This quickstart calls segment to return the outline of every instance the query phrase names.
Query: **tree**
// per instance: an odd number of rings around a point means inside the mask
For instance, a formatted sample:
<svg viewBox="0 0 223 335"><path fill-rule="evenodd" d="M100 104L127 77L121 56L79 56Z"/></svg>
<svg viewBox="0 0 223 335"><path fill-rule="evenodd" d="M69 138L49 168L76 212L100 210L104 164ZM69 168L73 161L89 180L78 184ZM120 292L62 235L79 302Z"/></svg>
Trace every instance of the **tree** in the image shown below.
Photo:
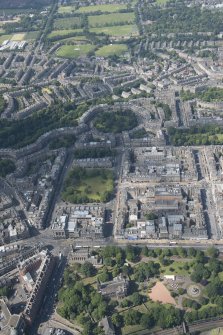
<svg viewBox="0 0 223 335"><path fill-rule="evenodd" d="M223 283L220 279L219 277L215 277L206 287L206 292L207 296L211 298L223 295Z"/></svg>
<svg viewBox="0 0 223 335"><path fill-rule="evenodd" d="M140 320L140 325L145 328L149 329L153 327L155 324L155 322L154 317L152 312L148 312L148 313L142 315L141 319Z"/></svg>
<svg viewBox="0 0 223 335"><path fill-rule="evenodd" d="M133 270L131 266L129 265L124 265L121 270L124 275L128 276L132 274L133 272Z"/></svg>
<svg viewBox="0 0 223 335"><path fill-rule="evenodd" d="M216 247L215 249L212 245L212 247L209 247L206 252L209 257L212 258L217 258L219 255L219 251Z"/></svg>
<svg viewBox="0 0 223 335"><path fill-rule="evenodd" d="M120 268L117 266L115 266L112 271L112 277L114 278L118 276L120 272Z"/></svg>
<svg viewBox="0 0 223 335"><path fill-rule="evenodd" d="M203 278L203 274L199 272L195 271L191 274L191 276L190 277L192 281L193 281L197 283L201 282L202 278Z"/></svg>
<svg viewBox="0 0 223 335"><path fill-rule="evenodd" d="M96 273L96 268L89 262L85 262L85 263L81 265L80 272L86 277L94 276Z"/></svg>
<svg viewBox="0 0 223 335"><path fill-rule="evenodd" d="M139 259L140 249L137 247L130 246L128 245L126 249L126 257L128 261L133 262L137 262Z"/></svg>
<svg viewBox="0 0 223 335"><path fill-rule="evenodd" d="M118 328L122 327L124 322L123 316L120 314L116 313L112 315L111 319L113 324Z"/></svg>
<svg viewBox="0 0 223 335"><path fill-rule="evenodd" d="M102 273L98 275L98 277L99 281L104 282L106 282L110 280L111 275L109 274L108 269L104 267Z"/></svg>
<svg viewBox="0 0 223 335"><path fill-rule="evenodd" d="M130 298L134 306L141 305L143 301L143 296L138 293L139 292L134 292L131 296Z"/></svg>
<svg viewBox="0 0 223 335"><path fill-rule="evenodd" d="M196 259L197 262L200 263L204 264L206 261L206 259L203 251L199 250L197 250Z"/></svg>
<svg viewBox="0 0 223 335"><path fill-rule="evenodd" d="M142 249L141 254L146 257L148 257L149 251L148 253L148 249L145 245Z"/></svg>
<svg viewBox="0 0 223 335"><path fill-rule="evenodd" d="M124 321L125 325L135 325L139 323L141 318L141 313L135 310L131 309L129 311L124 314Z"/></svg>

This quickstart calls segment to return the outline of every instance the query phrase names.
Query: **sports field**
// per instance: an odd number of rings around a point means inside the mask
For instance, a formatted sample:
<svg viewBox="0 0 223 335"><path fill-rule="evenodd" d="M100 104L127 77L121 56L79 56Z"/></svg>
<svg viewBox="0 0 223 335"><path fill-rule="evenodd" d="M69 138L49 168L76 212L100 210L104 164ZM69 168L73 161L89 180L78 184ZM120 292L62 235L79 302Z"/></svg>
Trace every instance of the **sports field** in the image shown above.
<svg viewBox="0 0 223 335"><path fill-rule="evenodd" d="M86 55L91 51L92 51L96 48L93 45L89 44L86 44L82 45L64 45L57 50L56 55L56 56L60 57L69 58L75 58Z"/></svg>
<svg viewBox="0 0 223 335"><path fill-rule="evenodd" d="M109 26L115 24L125 23L127 24L134 23L135 19L135 17L134 13L116 13L115 15L113 14L106 14L90 16L88 18L90 28L91 27L98 27Z"/></svg>
<svg viewBox="0 0 223 335"><path fill-rule="evenodd" d="M26 32L25 39L28 40L35 40L37 37L39 33L38 31L31 31L27 33Z"/></svg>
<svg viewBox="0 0 223 335"><path fill-rule="evenodd" d="M69 44L71 42L78 42L76 41L84 42L85 44L89 42L89 40L84 36L75 36L73 37L61 39L60 40L59 42L63 44ZM56 43L58 42L53 42Z"/></svg>
<svg viewBox="0 0 223 335"><path fill-rule="evenodd" d="M55 20L54 23L54 27L56 30L65 29L70 29L75 28L73 29L80 28L82 25L82 21L81 17L70 17L66 18L60 18Z"/></svg>
<svg viewBox="0 0 223 335"><path fill-rule="evenodd" d="M138 35L137 25L122 25L122 26L118 26L102 27L92 28L91 27L90 32L93 32L97 34L104 33L110 36L125 36Z"/></svg>
<svg viewBox="0 0 223 335"><path fill-rule="evenodd" d="M168 0L156 0L156 2L157 4L162 5L166 4Z"/></svg>
<svg viewBox="0 0 223 335"><path fill-rule="evenodd" d="M23 41L25 39L26 33L19 33L12 35L12 36L11 40L14 41Z"/></svg>
<svg viewBox="0 0 223 335"><path fill-rule="evenodd" d="M78 33L84 31L81 29L69 29L65 30L54 30L48 35L48 39L49 38L60 36L64 36L67 35L71 33Z"/></svg>
<svg viewBox="0 0 223 335"><path fill-rule="evenodd" d="M115 45L110 44L112 45L107 45L102 47L97 50L95 54L98 56L102 57L106 57L116 55L118 56L122 54L128 50L127 46L124 44L113 44Z"/></svg>
<svg viewBox="0 0 223 335"><path fill-rule="evenodd" d="M76 11L80 13L84 13L99 12L97 11L104 12L112 13L115 12L119 12L120 10L127 9L127 7L126 5L116 4L106 4L102 5L86 6L81 7Z"/></svg>
<svg viewBox="0 0 223 335"><path fill-rule="evenodd" d="M60 6L58 9L58 13L61 14L70 13L75 12L75 6Z"/></svg>

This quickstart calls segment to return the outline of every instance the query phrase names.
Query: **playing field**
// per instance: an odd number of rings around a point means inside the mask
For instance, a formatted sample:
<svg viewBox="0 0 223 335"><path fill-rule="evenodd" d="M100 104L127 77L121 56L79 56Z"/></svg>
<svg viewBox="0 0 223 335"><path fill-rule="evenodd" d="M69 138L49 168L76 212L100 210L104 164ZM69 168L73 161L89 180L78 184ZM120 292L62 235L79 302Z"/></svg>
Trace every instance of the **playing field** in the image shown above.
<svg viewBox="0 0 223 335"><path fill-rule="evenodd" d="M48 38L51 38L59 36L59 37L61 36L65 36L71 33L78 33L84 31L81 29L68 29L66 30L53 30L48 36Z"/></svg>
<svg viewBox="0 0 223 335"><path fill-rule="evenodd" d="M156 0L156 3L160 5L166 4L168 0Z"/></svg>
<svg viewBox="0 0 223 335"><path fill-rule="evenodd" d="M104 33L110 36L125 36L138 35L137 25L123 25L122 26L118 26L104 27L91 28L90 31L95 33L97 34Z"/></svg>
<svg viewBox="0 0 223 335"><path fill-rule="evenodd" d="M128 50L127 46L124 44L113 44L115 45L110 44L112 45L107 45L102 47L96 51L96 55L102 57L106 57L116 55L118 56L122 54Z"/></svg>
<svg viewBox="0 0 223 335"><path fill-rule="evenodd" d="M25 39L28 40L35 40L38 36L39 32L37 31L31 31L27 33L26 32Z"/></svg>
<svg viewBox="0 0 223 335"><path fill-rule="evenodd" d="M70 29L75 28L73 29L80 28L82 25L82 21L81 17L71 17L67 18L60 18L55 20L54 23L54 29L58 30L63 29Z"/></svg>
<svg viewBox="0 0 223 335"><path fill-rule="evenodd" d="M23 41L25 39L26 33L16 33L18 34L14 34L11 39L13 41Z"/></svg>
<svg viewBox="0 0 223 335"><path fill-rule="evenodd" d="M119 24L123 23L127 24L134 23L135 19L135 17L134 13L116 13L115 15L113 14L106 14L90 16L88 18L90 28L91 27L98 27L109 26L115 24Z"/></svg>
<svg viewBox="0 0 223 335"><path fill-rule="evenodd" d="M75 6L60 6L58 9L58 13L62 14L65 13L71 13L75 11Z"/></svg>
<svg viewBox="0 0 223 335"><path fill-rule="evenodd" d="M117 12L124 9L127 9L127 7L126 5L116 4L103 4L105 5L101 5L87 6L81 7L76 11L80 13L85 13L98 12L98 11L111 13L113 12Z"/></svg>
<svg viewBox="0 0 223 335"><path fill-rule="evenodd" d="M75 58L86 55L91 51L93 51L95 47L93 45L89 44L84 44L86 45L64 45L57 50L56 55L56 56L60 57L69 58Z"/></svg>
<svg viewBox="0 0 223 335"><path fill-rule="evenodd" d="M69 44L71 42L79 42L77 41L84 42L86 44L90 41L84 36L75 36L73 37L61 39L60 40L59 42L63 44ZM58 42L53 42L56 43Z"/></svg>

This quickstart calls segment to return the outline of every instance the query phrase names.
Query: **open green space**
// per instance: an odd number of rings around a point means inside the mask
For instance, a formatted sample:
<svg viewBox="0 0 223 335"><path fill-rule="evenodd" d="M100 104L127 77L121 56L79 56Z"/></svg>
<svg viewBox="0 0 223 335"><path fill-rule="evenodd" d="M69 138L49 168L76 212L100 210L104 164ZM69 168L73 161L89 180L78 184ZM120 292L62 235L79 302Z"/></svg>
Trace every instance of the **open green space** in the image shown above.
<svg viewBox="0 0 223 335"><path fill-rule="evenodd" d="M122 328L122 335L130 335L137 334L141 335L141 332L142 334L144 329L148 335L148 331L147 329L145 330L145 328L139 324L140 325L132 325L126 326Z"/></svg>
<svg viewBox="0 0 223 335"><path fill-rule="evenodd" d="M26 40L34 40L39 36L39 32L37 31L31 31L27 33L26 32L25 39Z"/></svg>
<svg viewBox="0 0 223 335"><path fill-rule="evenodd" d="M210 32L217 33L223 31L223 10L216 11L207 9L197 6L193 6L189 7L184 3L180 1L176 1L174 5L166 7L160 6L142 6L142 17L143 21L149 21L153 24L146 25L146 30L151 33L167 34L170 33L187 33L191 32L195 34L199 32Z"/></svg>
<svg viewBox="0 0 223 335"><path fill-rule="evenodd" d="M68 29L66 30L53 30L50 34L49 33L47 37L50 38L58 37L62 36L61 37L74 33L79 33L83 31L82 29Z"/></svg>
<svg viewBox="0 0 223 335"><path fill-rule="evenodd" d="M37 113L34 113L29 117L25 119L16 121L9 121L4 119L0 119L0 148L18 148L23 147L35 141L42 135L49 131L57 128L66 127L71 127L77 125L77 119L90 107L85 103L77 106L74 102L69 102L67 103L58 103L41 111Z"/></svg>
<svg viewBox="0 0 223 335"><path fill-rule="evenodd" d="M89 44L89 40L86 37L82 35L83 36L76 36L62 39L61 38L59 42L63 44L75 43L79 42L83 42L87 44L87 41ZM58 42L53 42L56 43Z"/></svg>
<svg viewBox="0 0 223 335"><path fill-rule="evenodd" d="M21 14L23 15L25 14L37 12L37 10L36 9L30 10L32 9L28 9L22 8L24 9L18 8L5 8L4 11L5 14L8 15L17 15Z"/></svg>
<svg viewBox="0 0 223 335"><path fill-rule="evenodd" d="M220 328L213 329L209 331L202 332L200 335L223 335L223 329L222 327Z"/></svg>
<svg viewBox="0 0 223 335"><path fill-rule="evenodd" d="M190 263L186 262L179 261L175 261L171 264L163 267L164 273L166 275L170 275L170 274L186 276L191 274L191 268Z"/></svg>
<svg viewBox="0 0 223 335"><path fill-rule="evenodd" d="M54 29L56 30L65 29L77 29L82 27L82 18L80 17L69 17L65 18L59 18L54 21Z"/></svg>
<svg viewBox="0 0 223 335"><path fill-rule="evenodd" d="M124 44L112 44L110 45L106 45L98 49L95 53L98 56L102 57L106 57L115 55L119 56L128 50L127 46Z"/></svg>
<svg viewBox="0 0 223 335"><path fill-rule="evenodd" d="M76 45L64 45L59 48L56 52L56 56L60 57L69 58L76 58L78 57L87 55L87 54L95 49L95 48L93 45L89 44L82 44L78 45L78 44Z"/></svg>
<svg viewBox="0 0 223 335"><path fill-rule="evenodd" d="M138 35L138 30L136 25L120 25L122 26L118 26L102 27L90 28L90 32L92 32L98 34L104 33L110 36L129 36L129 37L133 35L133 36Z"/></svg>
<svg viewBox="0 0 223 335"><path fill-rule="evenodd" d="M180 95L183 101L192 100L196 98L197 98L205 102L223 102L223 88L217 87L210 87L208 88L202 90L202 91L195 93L193 93L188 90L182 90L180 93Z"/></svg>
<svg viewBox="0 0 223 335"><path fill-rule="evenodd" d="M35 9L39 9L39 10L46 6L49 6L52 2L52 0L40 0L36 1L30 0L1 0L0 3L0 9L10 9L12 8L16 10L27 10L35 8Z"/></svg>
<svg viewBox="0 0 223 335"><path fill-rule="evenodd" d="M192 248L184 249L180 247L169 249L152 249L129 246L125 247L107 246L107 247L95 250L91 254L98 260L103 260L102 264L96 267L89 262L82 264L76 263L65 270L63 285L58 294L59 303L57 311L64 317L72 322L82 324L85 334L100 334L97 324L105 316L109 316L118 334L127 335L144 335L161 330L175 327L184 321L189 322L220 316L223 311L223 284L217 275L223 271L223 263L218 257L219 253L217 249L210 247L205 252ZM108 295L101 295L96 285L104 282L103 287L110 284L120 273L129 283L126 295L116 297L116 291L112 298ZM184 263L185 261L190 262L191 273L186 273L179 282L177 278L173 287L165 281L162 282L163 270L171 264L176 269L175 263ZM166 298L162 297L162 292L157 291L153 296L150 294L153 287L157 282L168 289L178 305L168 304ZM201 295L194 300L186 294L188 284L196 283L201 289Z"/></svg>
<svg viewBox="0 0 223 335"><path fill-rule="evenodd" d="M121 24L129 24L134 22L135 18L135 14L133 13L119 13L113 14L107 14L88 16L89 27L99 27L116 25Z"/></svg>
<svg viewBox="0 0 223 335"><path fill-rule="evenodd" d="M137 118L134 112L125 110L123 111L119 110L121 111L111 112L102 112L98 115L95 118L93 124L94 122L94 127L99 131L106 133L120 133L123 131L131 130L131 129L135 128L138 124Z"/></svg>
<svg viewBox="0 0 223 335"><path fill-rule="evenodd" d="M75 12L75 6L59 6L58 11L59 14L67 14L67 13L69 14L73 12Z"/></svg>
<svg viewBox="0 0 223 335"><path fill-rule="evenodd" d="M198 98L205 102L223 102L223 88L215 87L210 87L197 94Z"/></svg>
<svg viewBox="0 0 223 335"><path fill-rule="evenodd" d="M0 38L0 44L4 42L6 40L10 40L12 37L12 35L1 35Z"/></svg>
<svg viewBox="0 0 223 335"><path fill-rule="evenodd" d="M142 129L138 129L130 134L130 138L135 139L146 138L144 137L150 136L155 137L155 134L151 132L145 130L145 128L140 128Z"/></svg>
<svg viewBox="0 0 223 335"><path fill-rule="evenodd" d="M167 3L169 1L167 0L156 0L156 3L159 5L163 5Z"/></svg>
<svg viewBox="0 0 223 335"><path fill-rule="evenodd" d="M74 203L104 202L109 200L113 192L114 186L114 182L113 173L111 170L101 169L85 169L76 167L69 172L64 185L64 189L62 193L62 199L69 202Z"/></svg>
<svg viewBox="0 0 223 335"><path fill-rule="evenodd" d="M121 10L127 9L127 7L126 5L118 4L103 4L105 5L100 5L86 6L80 7L77 11L77 12L82 13L100 12L110 12L108 13L119 12Z"/></svg>
<svg viewBox="0 0 223 335"><path fill-rule="evenodd" d="M213 124L214 125L210 124L209 125L199 126L194 126L190 128L186 129L177 129L172 127L168 129L168 131L170 138L172 144L177 146L186 145L211 145L213 144L218 145L222 145L223 143L223 127L218 126Z"/></svg>

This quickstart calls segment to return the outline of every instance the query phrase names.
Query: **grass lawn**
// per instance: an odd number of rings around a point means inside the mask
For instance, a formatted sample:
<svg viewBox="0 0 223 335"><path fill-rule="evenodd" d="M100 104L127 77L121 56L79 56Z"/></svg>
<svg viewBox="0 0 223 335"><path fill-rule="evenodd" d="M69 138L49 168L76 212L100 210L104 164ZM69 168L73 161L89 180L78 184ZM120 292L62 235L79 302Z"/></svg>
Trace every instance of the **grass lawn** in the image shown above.
<svg viewBox="0 0 223 335"><path fill-rule="evenodd" d="M39 33L38 31L31 31L27 33L26 32L25 39L28 40L35 40L37 37Z"/></svg>
<svg viewBox="0 0 223 335"><path fill-rule="evenodd" d="M105 169L87 169L75 168L69 172L68 176L65 181L65 185L64 190L62 194L62 198L66 201L74 203L102 202L107 201L107 197L112 193L114 188L113 173L111 170Z"/></svg>
<svg viewBox="0 0 223 335"><path fill-rule="evenodd" d="M219 141L223 141L223 134L214 134L216 135L212 135L208 136L209 141L212 141L217 135L217 137Z"/></svg>
<svg viewBox="0 0 223 335"><path fill-rule="evenodd" d="M223 328L216 328L218 329L213 329L210 333L210 335L223 335Z"/></svg>
<svg viewBox="0 0 223 335"><path fill-rule="evenodd" d="M82 13L98 12L99 11L104 12L108 12L112 13L113 12L117 12L124 9L127 9L127 7L126 5L116 4L106 4L102 5L86 6L80 7L77 11L77 12Z"/></svg>
<svg viewBox="0 0 223 335"><path fill-rule="evenodd" d="M58 9L58 13L62 14L65 13L70 13L75 11L75 6L60 6Z"/></svg>
<svg viewBox="0 0 223 335"><path fill-rule="evenodd" d="M113 24L127 23L126 24L134 23L135 19L135 14L133 13L116 13L115 15L113 14L106 14L90 16L88 18L90 28L91 27L98 27L109 26Z"/></svg>
<svg viewBox="0 0 223 335"><path fill-rule="evenodd" d="M158 5L162 5L167 3L168 0L156 0L156 2Z"/></svg>
<svg viewBox="0 0 223 335"><path fill-rule="evenodd" d="M0 44L1 44L6 40L11 40L12 36L13 35L4 35L0 36Z"/></svg>
<svg viewBox="0 0 223 335"><path fill-rule="evenodd" d="M125 36L138 35L137 25L123 25L121 26L117 26L103 27L91 28L90 31L95 33L98 34L104 33L110 36Z"/></svg>
<svg viewBox="0 0 223 335"><path fill-rule="evenodd" d="M144 330L144 328L140 325L129 325L131 326L126 326L122 328L122 335L134 334L138 334L138 332ZM148 333L148 330L147 331Z"/></svg>
<svg viewBox="0 0 223 335"><path fill-rule="evenodd" d="M16 33L18 34L14 34L11 39L13 41L23 41L25 39L26 33Z"/></svg>
<svg viewBox="0 0 223 335"><path fill-rule="evenodd" d="M189 270L185 270L183 267L185 264L185 262L178 261L174 261L171 265L167 266L162 266L161 264L161 269L164 270L163 274L168 275L172 275L170 274L177 275L181 275L186 276L190 275L191 271L189 268ZM170 271L170 269L173 269L173 271Z"/></svg>
<svg viewBox="0 0 223 335"><path fill-rule="evenodd" d="M85 43L90 41L84 36L76 36L74 37L73 37L62 39L59 41L60 43L64 44L68 44L69 42L73 42L84 41ZM54 42L54 43L58 43L59 42Z"/></svg>
<svg viewBox="0 0 223 335"><path fill-rule="evenodd" d="M69 58L75 58L86 55L95 48L93 45L89 44L86 44L82 45L64 45L57 50L56 52L56 56L60 57Z"/></svg>
<svg viewBox="0 0 223 335"><path fill-rule="evenodd" d="M68 29L66 30L54 30L46 37L50 38L60 36L65 36L69 34L70 33L78 33L84 31L81 29Z"/></svg>
<svg viewBox="0 0 223 335"><path fill-rule="evenodd" d="M93 285L97 283L97 274L96 276L84 278L82 281L84 285Z"/></svg>
<svg viewBox="0 0 223 335"><path fill-rule="evenodd" d="M219 278L223 281L223 271L218 274Z"/></svg>
<svg viewBox="0 0 223 335"><path fill-rule="evenodd" d="M77 29L75 28L80 28L82 24L82 20L81 17L68 17L66 18L60 18L55 20L54 23L54 29L60 30L61 29L68 29L72 28Z"/></svg>
<svg viewBox="0 0 223 335"><path fill-rule="evenodd" d="M109 45L106 45L100 48L96 51L96 55L102 57L106 57L114 55L116 55L118 56L122 54L128 50L127 46L124 44L113 44Z"/></svg>
<svg viewBox="0 0 223 335"><path fill-rule="evenodd" d="M109 179L103 182L102 181L101 176L97 177L85 179L85 181L80 185L76 188L78 192L84 195L86 193L86 189L88 189L88 196L94 200L95 201L100 201L101 203L101 195L106 191L112 191L113 187L113 183L111 179Z"/></svg>

